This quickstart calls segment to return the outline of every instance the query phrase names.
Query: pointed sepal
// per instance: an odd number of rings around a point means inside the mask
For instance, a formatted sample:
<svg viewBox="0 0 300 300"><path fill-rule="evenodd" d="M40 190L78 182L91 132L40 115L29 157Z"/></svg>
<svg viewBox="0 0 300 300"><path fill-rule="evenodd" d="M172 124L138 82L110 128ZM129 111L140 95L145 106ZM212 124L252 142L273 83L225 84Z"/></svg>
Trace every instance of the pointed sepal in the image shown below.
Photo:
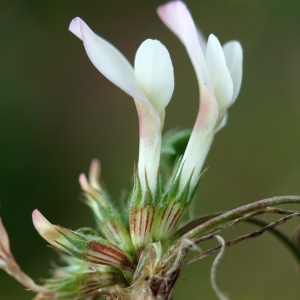
<svg viewBox="0 0 300 300"><path fill-rule="evenodd" d="M149 187L147 179L147 175L145 176L146 180L146 191L143 191L142 188L137 170L134 170L134 185L133 189L132 196L129 208L129 221L130 231L132 242L136 250L139 250L139 252L147 245L152 241L152 231L154 218L155 208L155 200L153 196ZM160 188L155 191L159 194Z"/></svg>
<svg viewBox="0 0 300 300"><path fill-rule="evenodd" d="M193 172L191 173L189 179L183 187L184 188L180 188L182 167L183 166L179 167L163 197L156 209L155 220L153 234L153 241L159 241L164 240L171 236L175 230L187 206L191 203L195 196L196 192L200 179L197 182L196 186L191 186L191 181L193 176Z"/></svg>
<svg viewBox="0 0 300 300"><path fill-rule="evenodd" d="M82 189L84 193L84 197L85 203L89 206L93 213L98 229L105 238L116 245L123 250L128 253L133 254L134 249L131 240L129 232L121 217L121 215L117 209L112 203L109 198L106 191L102 186L99 181L100 173L100 164L98 160L94 159L91 164L89 178L89 182L85 175L81 174L79 177L79 181Z"/></svg>
<svg viewBox="0 0 300 300"><path fill-rule="evenodd" d="M77 232L55 225L53 225L46 219L42 215L37 209L33 213L33 220L35 227L41 236L56 248L82 260L92 263L116 267L122 270L130 270L134 273L135 267L131 260L131 256L115 246L113 244L102 238Z"/></svg>

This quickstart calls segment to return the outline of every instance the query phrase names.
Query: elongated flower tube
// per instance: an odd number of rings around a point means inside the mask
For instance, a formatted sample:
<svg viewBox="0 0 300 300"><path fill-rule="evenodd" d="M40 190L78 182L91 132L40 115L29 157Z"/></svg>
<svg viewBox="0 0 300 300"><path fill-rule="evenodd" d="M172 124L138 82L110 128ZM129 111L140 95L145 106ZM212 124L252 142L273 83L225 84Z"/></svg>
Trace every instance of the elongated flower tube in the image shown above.
<svg viewBox="0 0 300 300"><path fill-rule="evenodd" d="M130 228L133 246L137 248L148 243L151 239L151 233L148 226L144 226L151 223L154 216L154 206L161 146L161 131L164 123L165 109L171 98L174 87L174 76L172 63L167 49L158 41L149 39L143 42L137 51L134 64L134 69L124 56L111 44L93 32L81 19L77 17L70 22L69 30L82 40L88 56L97 69L108 79L124 91L134 99L138 114L140 138L139 147L139 156L136 183L135 189L130 206ZM136 190L141 188L141 192Z"/></svg>
<svg viewBox="0 0 300 300"><path fill-rule="evenodd" d="M191 173L191 191L197 184L202 167L216 132L226 124L227 116L227 111L236 99L240 89L242 77L242 61L243 57L242 50L240 43L236 41L227 42L222 48L218 40L214 35L210 35L206 47L206 51L204 56L201 47L202 39L199 35L190 13L185 4L180 1L172 1L159 7L157 11L160 18L171 31L178 37L185 47L195 70L200 90L200 105L199 110L195 124L180 167L182 169L180 181L181 188L184 188L186 184L190 179Z"/></svg>

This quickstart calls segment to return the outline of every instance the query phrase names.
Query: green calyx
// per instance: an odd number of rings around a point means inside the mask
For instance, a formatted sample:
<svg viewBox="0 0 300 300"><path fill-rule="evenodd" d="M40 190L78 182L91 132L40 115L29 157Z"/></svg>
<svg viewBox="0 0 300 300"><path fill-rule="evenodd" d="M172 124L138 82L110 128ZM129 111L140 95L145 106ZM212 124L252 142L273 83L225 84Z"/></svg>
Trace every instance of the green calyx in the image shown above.
<svg viewBox="0 0 300 300"><path fill-rule="evenodd" d="M111 202L107 194L102 189L101 191L94 189L93 194L86 192L84 193L85 199L86 204L90 207L93 213L98 229L103 236L109 241L113 243L120 248L126 252L133 254L134 249L131 240L128 230L121 217L121 215L115 206Z"/></svg>
<svg viewBox="0 0 300 300"><path fill-rule="evenodd" d="M118 248L108 241L100 237L85 234L76 232L57 226L56 228L59 233L66 239L66 243L56 242L67 251L66 252L81 260L91 263L105 265L115 267L121 270L130 270L134 273L135 267L132 261L132 257Z"/></svg>
<svg viewBox="0 0 300 300"><path fill-rule="evenodd" d="M53 293L55 295L55 299L78 299L84 296L91 294L97 290L104 287L111 286L117 284L121 287L126 287L127 283L123 276L117 272L110 272L90 271L72 276L68 276L59 278L55 278L46 280L46 284Z"/></svg>

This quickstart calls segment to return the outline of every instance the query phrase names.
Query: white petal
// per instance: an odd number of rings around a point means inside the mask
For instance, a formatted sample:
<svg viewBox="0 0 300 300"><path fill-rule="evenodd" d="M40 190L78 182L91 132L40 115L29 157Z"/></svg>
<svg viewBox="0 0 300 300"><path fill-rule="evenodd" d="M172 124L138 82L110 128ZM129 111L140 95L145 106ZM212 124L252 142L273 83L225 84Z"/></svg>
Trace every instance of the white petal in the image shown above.
<svg viewBox="0 0 300 300"><path fill-rule="evenodd" d="M208 39L206 55L206 61L207 67L212 85L217 102L220 115L219 120L224 117L225 114L228 107L231 105L233 97L233 84L230 73L229 73L224 55L222 48L218 40L215 36L211 34Z"/></svg>
<svg viewBox="0 0 300 300"><path fill-rule="evenodd" d="M174 76L172 62L168 51L165 46L158 41L148 39L142 43L136 53L134 66L135 80L148 99L159 114L163 111L169 102L172 96L174 88Z"/></svg>
<svg viewBox="0 0 300 300"><path fill-rule="evenodd" d="M170 30L174 32L185 46L191 60L197 76L200 90L200 106L196 123L193 129L198 131L201 129L209 131L214 126L218 116L217 104L210 80L204 57L201 48L199 40L198 32L191 15L185 4L180 1L171 1L159 7L157 11L158 14L161 19Z"/></svg>
<svg viewBox="0 0 300 300"><path fill-rule="evenodd" d="M191 60L197 76L200 90L200 107L195 125L190 139L183 157L181 165L182 169L180 187L183 188L193 172L193 176L191 182L191 190L196 183L213 138L214 132L213 128L218 118L218 108L205 60L201 48L200 43L201 37L197 31L191 15L184 3L180 1L173 1L159 7L157 11L159 16L168 28L175 33L185 46Z"/></svg>
<svg viewBox="0 0 300 300"><path fill-rule="evenodd" d="M138 171L143 191L146 191L146 177L151 191L154 195L156 189L157 177L157 173L159 165L161 141L161 132L164 120L165 108L171 98L174 87L174 83L173 66L168 51L159 41L153 40L146 40L139 48L136 54L135 61L135 79L137 83L149 100L152 106L150 106L140 101L135 101L139 117L140 138L139 149Z"/></svg>
<svg viewBox="0 0 300 300"><path fill-rule="evenodd" d="M223 50L225 57L227 66L231 76L233 83L233 102L235 101L239 93L241 85L242 80L243 58L243 52L241 44L237 41L229 41L223 45Z"/></svg>
<svg viewBox="0 0 300 300"><path fill-rule="evenodd" d="M197 33L198 37L198 38L202 52L202 53L206 53L207 41L206 37L204 35L200 29L196 26L195 25Z"/></svg>
<svg viewBox="0 0 300 300"><path fill-rule="evenodd" d="M82 40L88 56L97 69L108 79L132 97L144 102L148 103L147 99L135 82L134 77L134 72L132 67L125 57L111 44L104 39L97 35L88 27L84 21L77 17L70 22L69 30Z"/></svg>
<svg viewBox="0 0 300 300"><path fill-rule="evenodd" d="M193 171L193 175L190 184L191 191L196 184L199 178L200 173L214 138L214 132L212 129L210 132L202 130L200 132L196 133L193 131L190 139L192 142L188 144L185 153L183 160L183 164L181 176L180 187L183 188L188 181Z"/></svg>
<svg viewBox="0 0 300 300"><path fill-rule="evenodd" d="M155 145L159 145L162 125L160 117L136 82L133 69L129 62L126 59L115 47L105 40L97 35L86 25L84 21L79 18L75 18L69 26L69 30L82 40L86 51L91 61L100 72L111 81L135 99L135 101L139 117L140 131L139 175L140 174L143 187L145 187L145 170L147 170L148 179L151 181L151 190L155 193L155 185L159 160L159 152L157 152ZM84 185L83 188L87 187L81 175L81 185ZM153 161L146 161L148 157ZM156 168L155 175L153 173Z"/></svg>
<svg viewBox="0 0 300 300"><path fill-rule="evenodd" d="M228 121L228 112L227 112L218 126L215 131L215 133L216 133L222 129L224 127L225 127Z"/></svg>
<svg viewBox="0 0 300 300"><path fill-rule="evenodd" d="M157 178L157 173L159 165L161 142L161 120L155 109L149 109L149 106L139 101L135 101L139 117L139 137L140 135L139 148L138 171L143 191L147 190L146 189L146 175L148 181L149 187L154 196L155 193Z"/></svg>
<svg viewBox="0 0 300 300"><path fill-rule="evenodd" d="M171 31L179 38L186 48L191 60L197 76L200 87L200 89L203 88L202 85L206 86L213 96L213 92L212 88L207 71L206 66L199 42L198 35L196 28L191 15L189 11L184 3L180 1L172 1L160 6L157 10L157 12L160 18Z"/></svg>

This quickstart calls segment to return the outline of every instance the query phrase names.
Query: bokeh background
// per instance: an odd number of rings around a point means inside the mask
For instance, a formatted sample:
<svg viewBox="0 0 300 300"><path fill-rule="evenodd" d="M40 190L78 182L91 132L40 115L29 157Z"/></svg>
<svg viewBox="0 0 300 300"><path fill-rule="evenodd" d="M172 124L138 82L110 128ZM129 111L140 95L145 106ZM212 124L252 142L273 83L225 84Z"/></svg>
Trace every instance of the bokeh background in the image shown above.
<svg viewBox="0 0 300 300"><path fill-rule="evenodd" d="M87 172L92 158L97 157L101 159L105 183L115 200L124 189L130 190L133 165L138 156L138 123L133 101L101 75L90 62L80 41L66 29L73 16L80 16L98 33L112 42L133 62L136 49L147 38L156 38L163 42L169 50L174 64L176 84L173 98L167 109L165 129L193 127L198 105L198 89L195 75L185 50L179 41L158 19L155 10L161 2L156 0L146 1L131 0L123 1L70 1L0 0L0 132L0 166L1 216L10 236L12 250L22 269L36 279L49 276L48 270L50 261L57 261L57 257L35 230L31 221L31 213L36 207L53 223L74 229L94 225L91 213L78 199L80 191L77 178L81 172ZM213 32L223 43L231 39L241 40L244 50L244 76L240 96L230 111L228 126L218 133L206 162L210 167L201 183L195 209L197 214L229 209L250 202L277 195L300 194L300 135L300 2L295 0L186 0L195 20L206 36ZM228 249L218 268L217 281L221 290L227 292L231 299L259 300L268 299L299 299L299 280L294 259L278 241L267 233L261 237ZM175 299L216 299L209 281L212 256L186 268L182 273L175 291ZM0 270L0 300L32 299L33 295ZM240 225L227 231L225 238L256 230L252 225ZM283 227L291 234L300 221L294 220Z"/></svg>

